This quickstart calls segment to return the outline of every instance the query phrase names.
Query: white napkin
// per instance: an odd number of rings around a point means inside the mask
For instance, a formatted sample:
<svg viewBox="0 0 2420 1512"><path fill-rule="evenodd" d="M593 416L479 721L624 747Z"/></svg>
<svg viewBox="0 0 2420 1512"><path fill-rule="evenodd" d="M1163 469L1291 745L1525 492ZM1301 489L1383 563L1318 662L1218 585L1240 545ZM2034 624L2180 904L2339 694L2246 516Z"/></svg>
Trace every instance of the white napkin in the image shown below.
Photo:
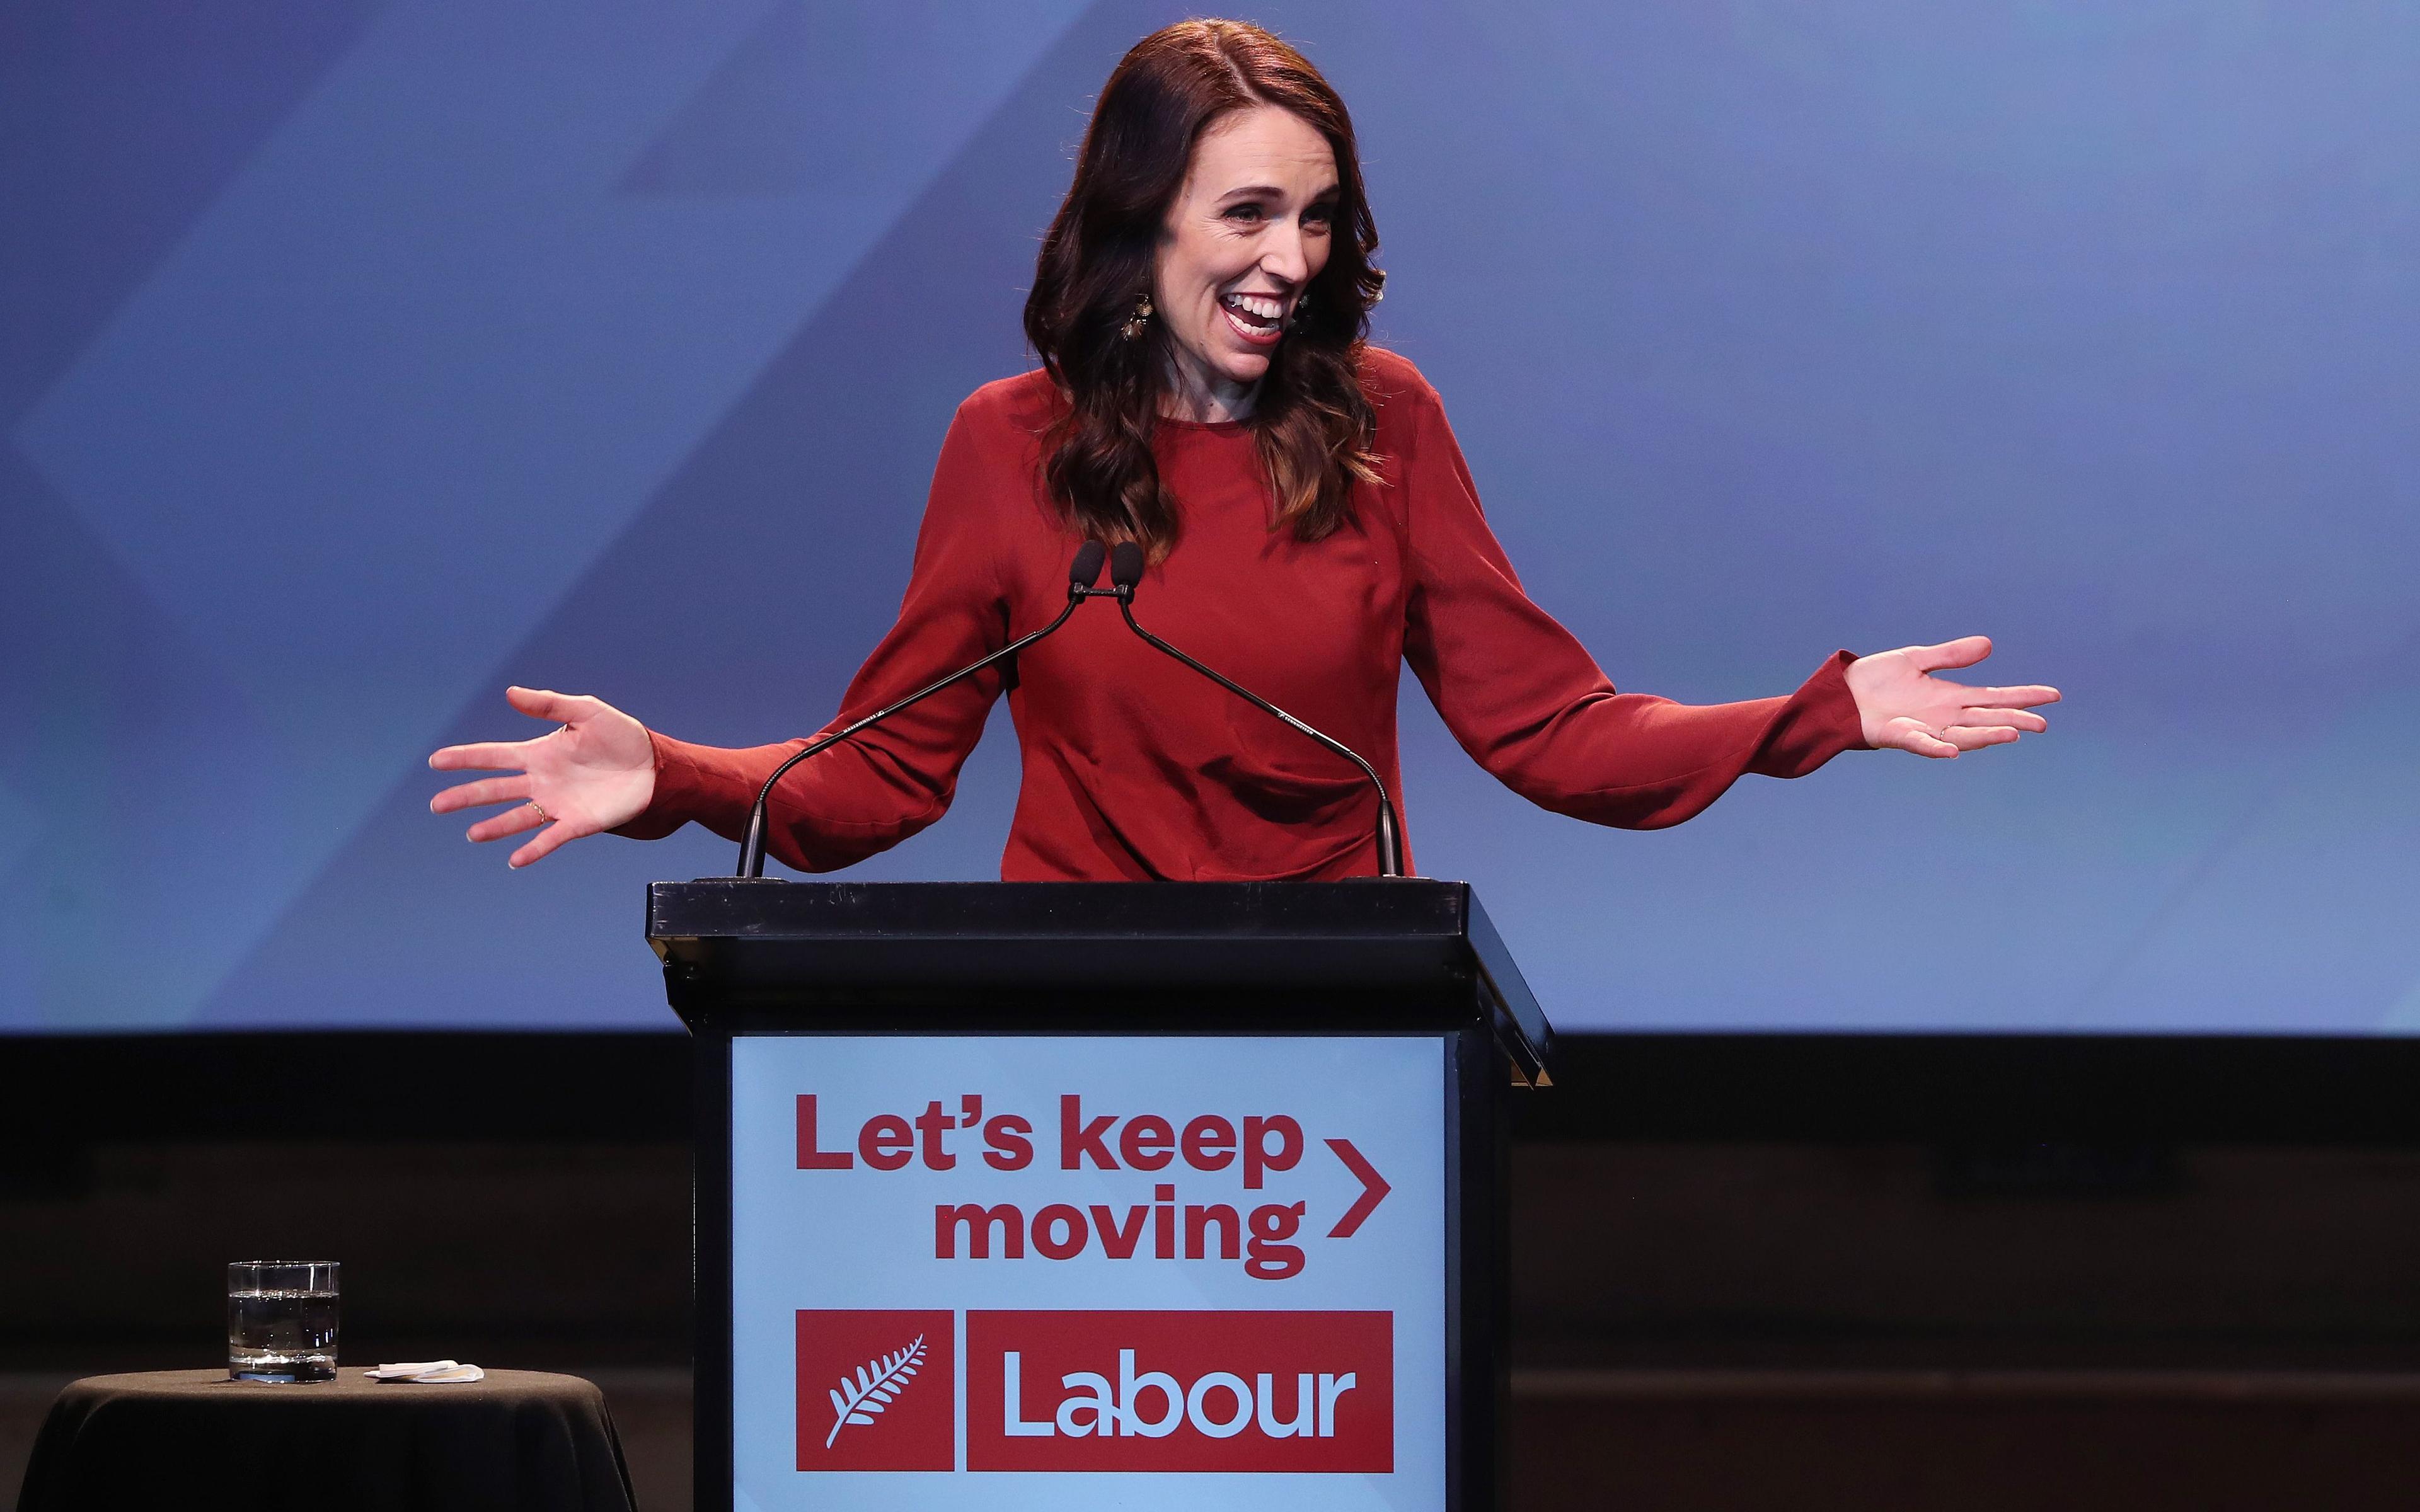
<svg viewBox="0 0 2420 1512"><path fill-rule="evenodd" d="M468 1383L484 1380L485 1372L480 1366L447 1360L428 1362L384 1364L364 1372L369 1379L381 1381L400 1381L421 1383Z"/></svg>

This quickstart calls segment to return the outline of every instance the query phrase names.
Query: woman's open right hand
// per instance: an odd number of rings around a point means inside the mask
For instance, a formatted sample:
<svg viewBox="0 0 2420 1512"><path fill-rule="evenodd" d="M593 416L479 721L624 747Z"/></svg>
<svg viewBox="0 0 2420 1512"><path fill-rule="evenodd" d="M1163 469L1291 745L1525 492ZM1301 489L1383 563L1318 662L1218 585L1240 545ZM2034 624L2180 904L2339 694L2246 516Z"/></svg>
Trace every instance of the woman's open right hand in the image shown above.
<svg viewBox="0 0 2420 1512"><path fill-rule="evenodd" d="M560 724L552 733L525 741L478 743L442 748L428 758L432 769L504 771L511 775L471 781L440 791L429 803L435 814L505 802L517 806L470 825L467 838L478 843L534 829L539 830L508 857L514 869L528 865L570 841L623 825L645 810L655 787L653 749L646 729L639 721L597 699L513 687L505 697L519 712Z"/></svg>

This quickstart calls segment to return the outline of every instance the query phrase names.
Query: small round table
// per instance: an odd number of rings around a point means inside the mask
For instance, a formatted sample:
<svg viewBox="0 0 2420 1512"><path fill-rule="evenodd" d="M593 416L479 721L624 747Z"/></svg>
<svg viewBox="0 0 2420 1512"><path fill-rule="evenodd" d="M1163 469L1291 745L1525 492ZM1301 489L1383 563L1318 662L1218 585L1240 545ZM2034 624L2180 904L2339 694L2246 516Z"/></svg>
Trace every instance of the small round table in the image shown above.
<svg viewBox="0 0 2420 1512"><path fill-rule="evenodd" d="M97 1376L71 1382L57 1397L31 1450L19 1512L114 1512L117 1509L327 1509L369 1512L633 1512L630 1486L620 1444L600 1390L576 1376L493 1369L478 1383L435 1384L370 1381L360 1365L347 1365L333 1383L273 1385L231 1381L221 1368Z"/></svg>

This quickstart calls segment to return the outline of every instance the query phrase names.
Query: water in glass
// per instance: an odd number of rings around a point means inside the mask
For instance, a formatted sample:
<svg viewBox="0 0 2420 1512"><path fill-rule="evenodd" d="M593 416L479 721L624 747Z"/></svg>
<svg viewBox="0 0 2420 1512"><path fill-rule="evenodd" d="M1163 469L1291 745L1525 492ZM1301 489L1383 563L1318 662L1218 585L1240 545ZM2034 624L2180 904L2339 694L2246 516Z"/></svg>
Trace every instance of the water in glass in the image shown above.
<svg viewBox="0 0 2420 1512"><path fill-rule="evenodd" d="M338 1326L338 1266L334 1262L237 1262L229 1265L227 1309L229 1374L240 1379L302 1382L334 1380Z"/></svg>

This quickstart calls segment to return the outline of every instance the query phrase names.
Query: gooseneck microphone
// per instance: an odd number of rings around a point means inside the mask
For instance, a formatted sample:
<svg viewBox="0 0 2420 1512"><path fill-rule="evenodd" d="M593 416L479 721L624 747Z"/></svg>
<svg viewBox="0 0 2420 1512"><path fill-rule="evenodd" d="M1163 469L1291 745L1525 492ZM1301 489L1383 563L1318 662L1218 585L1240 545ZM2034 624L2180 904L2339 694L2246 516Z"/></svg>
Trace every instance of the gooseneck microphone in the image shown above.
<svg viewBox="0 0 2420 1512"><path fill-rule="evenodd" d="M1003 660L1056 631L1088 596L1110 596L1110 592L1095 589L1106 553L1100 542L1087 541L1079 548L1070 567L1067 603L1058 615L1046 625L840 730L812 741L777 766L763 784L752 807L740 848L737 877L763 881L770 795L782 778L799 763L882 721L938 692Z"/></svg>
<svg viewBox="0 0 2420 1512"><path fill-rule="evenodd" d="M1378 800L1376 837L1379 876L1397 879L1404 875L1399 821L1386 786L1372 764L1348 747L1252 692L1145 629L1136 621L1131 605L1145 566L1141 548L1131 542L1120 542L1109 554L1112 593L1127 625L1142 640L1357 766L1375 791Z"/></svg>

